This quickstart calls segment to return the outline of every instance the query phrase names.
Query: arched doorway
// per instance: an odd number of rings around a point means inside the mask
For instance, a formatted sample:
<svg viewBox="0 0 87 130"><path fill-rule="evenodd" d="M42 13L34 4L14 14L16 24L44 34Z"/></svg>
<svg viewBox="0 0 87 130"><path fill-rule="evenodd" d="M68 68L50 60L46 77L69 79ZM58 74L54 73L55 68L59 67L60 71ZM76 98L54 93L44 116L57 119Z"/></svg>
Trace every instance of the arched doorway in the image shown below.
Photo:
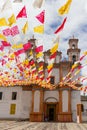
<svg viewBox="0 0 87 130"><path fill-rule="evenodd" d="M50 122L50 121L54 122L58 120L57 118L58 116L58 103L57 99L53 97L50 97L46 99L44 103L44 121L46 121ZM52 101L52 102L51 103L51 101Z"/></svg>

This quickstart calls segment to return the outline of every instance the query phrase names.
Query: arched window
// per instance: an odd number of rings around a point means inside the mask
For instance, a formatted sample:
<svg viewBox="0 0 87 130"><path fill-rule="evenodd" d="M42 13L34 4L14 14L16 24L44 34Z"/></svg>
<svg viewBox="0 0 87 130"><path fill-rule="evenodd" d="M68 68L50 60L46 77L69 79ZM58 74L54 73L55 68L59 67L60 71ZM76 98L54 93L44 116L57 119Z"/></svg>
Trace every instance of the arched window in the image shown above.
<svg viewBox="0 0 87 130"><path fill-rule="evenodd" d="M76 55L73 55L72 58L72 59L73 64L76 60Z"/></svg>
<svg viewBox="0 0 87 130"><path fill-rule="evenodd" d="M75 44L73 44L72 47L72 49L75 49Z"/></svg>

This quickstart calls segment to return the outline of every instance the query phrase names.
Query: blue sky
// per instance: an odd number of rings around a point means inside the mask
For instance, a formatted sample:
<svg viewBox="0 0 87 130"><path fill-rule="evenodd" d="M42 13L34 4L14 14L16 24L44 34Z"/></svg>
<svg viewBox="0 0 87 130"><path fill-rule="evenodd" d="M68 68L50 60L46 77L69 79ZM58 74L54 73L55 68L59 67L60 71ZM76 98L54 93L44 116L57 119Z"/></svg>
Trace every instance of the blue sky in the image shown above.
<svg viewBox="0 0 87 130"><path fill-rule="evenodd" d="M6 19L10 17L13 12L15 15L15 17L25 4L26 7L28 18L26 19L17 20L17 24L19 28L20 32L20 41L18 42L25 42L30 38L31 38L34 33L35 37L36 39L37 37L38 41L37 45L42 44L43 44L44 48L44 50L51 48L55 40L58 36L60 37L59 42L59 51L62 51L63 55L65 55L68 47L68 39L73 37L74 34L74 37L79 39L79 47L82 51L81 52L81 56L83 52L86 51L87 47L87 1L85 0L72 0L71 6L68 14L61 16L59 16L58 11L59 8L67 2L67 0L44 0L42 7L38 9L39 8L34 8L33 5L34 0L23 0L23 2L21 3L16 3L12 2L15 0L10 0L11 4L12 4L12 8L10 8L6 10L1 13L0 12L0 17L5 17ZM33 32L33 27L40 25L40 24L35 17L37 15L44 10L45 10L45 21L44 28L45 26L45 31L43 35L41 34L37 34ZM63 20L67 15L67 20L65 25L63 31L62 31L58 34L55 35L54 32L57 28L62 22ZM27 19L29 23L29 30L26 35L23 35L21 31L21 30L23 26L26 21ZM6 0L1 0L0 8L2 8L3 5ZM84 74L86 74L86 66L84 70L83 68ZM15 40L15 38L13 42L13 38L12 41L13 43ZM0 32L2 29L1 27Z"/></svg>

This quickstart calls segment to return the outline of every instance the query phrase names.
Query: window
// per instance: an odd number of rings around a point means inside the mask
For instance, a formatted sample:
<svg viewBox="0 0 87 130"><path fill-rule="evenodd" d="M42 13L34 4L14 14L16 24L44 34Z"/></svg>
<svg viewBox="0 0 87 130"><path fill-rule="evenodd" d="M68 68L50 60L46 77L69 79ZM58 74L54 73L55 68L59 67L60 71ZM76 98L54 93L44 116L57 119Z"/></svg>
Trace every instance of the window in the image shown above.
<svg viewBox="0 0 87 130"><path fill-rule="evenodd" d="M73 64L76 60L76 55L73 55L72 58L72 59Z"/></svg>
<svg viewBox="0 0 87 130"><path fill-rule="evenodd" d="M82 103L81 106L81 111L84 112L84 107Z"/></svg>
<svg viewBox="0 0 87 130"><path fill-rule="evenodd" d="M51 84L54 84L55 77L53 76L51 76L50 81Z"/></svg>
<svg viewBox="0 0 87 130"><path fill-rule="evenodd" d="M73 43L72 48L73 49L75 49L75 45Z"/></svg>
<svg viewBox="0 0 87 130"><path fill-rule="evenodd" d="M12 92L12 100L16 100L17 98L17 92Z"/></svg>
<svg viewBox="0 0 87 130"><path fill-rule="evenodd" d="M2 100L2 92L0 92L0 100Z"/></svg>
<svg viewBox="0 0 87 130"><path fill-rule="evenodd" d="M13 114L14 115L16 111L16 104L11 104L10 107L10 114Z"/></svg>

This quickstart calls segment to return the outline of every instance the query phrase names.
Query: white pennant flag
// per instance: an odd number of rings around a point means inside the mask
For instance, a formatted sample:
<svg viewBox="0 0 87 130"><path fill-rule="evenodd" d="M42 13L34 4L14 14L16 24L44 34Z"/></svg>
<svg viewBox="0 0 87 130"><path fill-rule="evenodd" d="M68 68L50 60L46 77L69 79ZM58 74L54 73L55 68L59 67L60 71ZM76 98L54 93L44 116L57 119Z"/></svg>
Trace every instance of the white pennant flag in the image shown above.
<svg viewBox="0 0 87 130"><path fill-rule="evenodd" d="M44 0L35 0L33 4L34 7L37 8L41 8L43 1Z"/></svg>
<svg viewBox="0 0 87 130"><path fill-rule="evenodd" d="M12 9L11 1L9 0L7 0L2 7L1 12L6 11L9 9Z"/></svg>
<svg viewBox="0 0 87 130"><path fill-rule="evenodd" d="M12 2L17 3L21 3L23 1L21 0L15 0Z"/></svg>

